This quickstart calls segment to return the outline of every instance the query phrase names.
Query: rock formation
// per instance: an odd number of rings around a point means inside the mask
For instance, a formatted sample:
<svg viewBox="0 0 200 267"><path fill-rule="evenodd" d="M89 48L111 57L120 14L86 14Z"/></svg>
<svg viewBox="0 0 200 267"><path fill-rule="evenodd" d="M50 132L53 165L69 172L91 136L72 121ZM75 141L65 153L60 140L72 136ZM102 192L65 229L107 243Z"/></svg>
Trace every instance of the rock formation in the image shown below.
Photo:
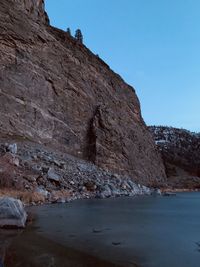
<svg viewBox="0 0 200 267"><path fill-rule="evenodd" d="M31 15L31 19L33 19L37 21L40 21L44 23L49 24L49 21L48 16L45 11L44 2L44 0L13 0L18 6L18 8L21 8L22 12L26 12L30 17Z"/></svg>
<svg viewBox="0 0 200 267"><path fill-rule="evenodd" d="M179 129L170 127L162 127L164 126L156 127L149 127L149 128L153 134L156 143L158 147L162 154L165 165L168 178L168 185L172 186L176 188L188 188L192 189L196 188L200 188L200 134L191 132L183 129Z"/></svg>
<svg viewBox="0 0 200 267"><path fill-rule="evenodd" d="M7 197L3 197L5 198L0 198L0 228L6 228L4 227L11 228L24 228L26 223L27 215L24 209L22 202L19 200Z"/></svg>
<svg viewBox="0 0 200 267"><path fill-rule="evenodd" d="M0 5L0 137L2 142L30 142L30 144L38 143L45 146L93 163L103 169L122 175L127 175L136 181L146 184L156 183L165 180L165 169L160 155L155 146L153 139L144 122L141 115L140 105L134 89L123 81L121 77L112 71L106 63L96 56L88 49L64 32L49 25L47 16L45 12L43 0L1 0Z"/></svg>

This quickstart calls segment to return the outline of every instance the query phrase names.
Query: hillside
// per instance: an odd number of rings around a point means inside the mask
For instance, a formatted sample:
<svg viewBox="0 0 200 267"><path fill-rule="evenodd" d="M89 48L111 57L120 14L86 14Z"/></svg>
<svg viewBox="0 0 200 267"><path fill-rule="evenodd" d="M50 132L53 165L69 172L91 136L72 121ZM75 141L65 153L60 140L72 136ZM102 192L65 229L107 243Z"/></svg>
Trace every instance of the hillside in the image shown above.
<svg viewBox="0 0 200 267"><path fill-rule="evenodd" d="M189 188L200 188L200 134L191 132L183 129L179 129L170 127L156 126L148 127L153 134L157 145L162 154L164 162L166 167L166 171L168 178L169 185L176 187Z"/></svg>
<svg viewBox="0 0 200 267"><path fill-rule="evenodd" d="M109 66L87 48L65 32L50 26L48 17L44 9L44 2L40 0L2 0L0 4L0 125L0 137L2 145L6 143L16 143L24 149L24 143L29 144L28 151L37 144L48 149L73 156L78 159L92 163L104 170L123 175L127 175L133 180L145 184L156 183L165 180L165 172L161 157L156 148L153 139L142 118L139 101L133 88L124 82L122 78L111 70Z"/></svg>

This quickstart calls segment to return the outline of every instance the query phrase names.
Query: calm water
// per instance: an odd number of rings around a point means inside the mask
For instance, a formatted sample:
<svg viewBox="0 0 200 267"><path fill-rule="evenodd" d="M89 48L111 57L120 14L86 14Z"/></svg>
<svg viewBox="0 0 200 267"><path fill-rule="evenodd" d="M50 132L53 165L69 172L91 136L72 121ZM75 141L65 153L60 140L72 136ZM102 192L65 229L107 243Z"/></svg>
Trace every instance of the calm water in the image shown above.
<svg viewBox="0 0 200 267"><path fill-rule="evenodd" d="M36 214L37 218L34 228L27 229L19 238L27 243L27 247L31 245L31 233L34 232L34 238L43 238L48 241L47 244L55 241L55 246L61 246L63 251L66 248L81 252L85 255L92 255L98 258L102 259L125 266L134 266L135 261L139 266L146 267L200 267L200 246L198 246L198 241L200 244L200 193L181 193L174 197L147 197L123 198L100 200L86 200L76 201L69 204L54 205L32 208L32 212ZM70 265L65 265L62 260L62 266L78 266L78 261L83 261L81 253L76 256L77 262ZM91 266L86 263L80 266ZM56 247L55 252L61 248ZM109 266L105 264L97 266ZM48 266L58 266L53 264ZM53 258L53 252L51 254Z"/></svg>

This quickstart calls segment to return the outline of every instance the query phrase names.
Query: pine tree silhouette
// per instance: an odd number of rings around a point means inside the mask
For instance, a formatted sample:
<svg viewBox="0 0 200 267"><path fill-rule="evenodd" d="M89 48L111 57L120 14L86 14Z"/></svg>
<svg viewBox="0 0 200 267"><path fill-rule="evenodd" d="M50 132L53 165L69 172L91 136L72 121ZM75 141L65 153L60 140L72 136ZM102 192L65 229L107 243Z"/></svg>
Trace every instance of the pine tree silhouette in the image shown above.
<svg viewBox="0 0 200 267"><path fill-rule="evenodd" d="M80 29L77 29L75 33L75 38L78 42L82 44L83 42L83 37L82 33Z"/></svg>
<svg viewBox="0 0 200 267"><path fill-rule="evenodd" d="M71 35L71 30L68 26L67 31L67 33L70 37Z"/></svg>

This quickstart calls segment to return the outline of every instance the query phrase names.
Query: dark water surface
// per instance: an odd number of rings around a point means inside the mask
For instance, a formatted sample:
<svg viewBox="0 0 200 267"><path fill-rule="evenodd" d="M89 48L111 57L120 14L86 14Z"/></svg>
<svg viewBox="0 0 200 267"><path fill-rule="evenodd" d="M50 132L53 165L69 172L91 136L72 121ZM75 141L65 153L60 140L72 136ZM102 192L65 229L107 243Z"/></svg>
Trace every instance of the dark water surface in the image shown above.
<svg viewBox="0 0 200 267"><path fill-rule="evenodd" d="M17 240L19 249L24 251L28 250L29 258L34 257L30 254L37 248L36 254L41 256L45 263L45 257L52 256L52 263L45 264L40 266L51 267L56 266L60 267L69 266L114 266L106 262L97 261L97 258L112 262L124 266L134 266L135 261L139 266L146 267L200 267L200 193L181 193L174 197L145 197L123 198L100 200L85 200L75 201L71 203L30 208L36 214L37 218L33 226L29 227ZM57 263L59 259L55 260L54 257L60 258L60 263ZM23 249L20 249L20 243L24 245ZM96 256L90 259L89 255ZM26 266L35 266L26 264ZM66 258L70 259L68 262Z"/></svg>

